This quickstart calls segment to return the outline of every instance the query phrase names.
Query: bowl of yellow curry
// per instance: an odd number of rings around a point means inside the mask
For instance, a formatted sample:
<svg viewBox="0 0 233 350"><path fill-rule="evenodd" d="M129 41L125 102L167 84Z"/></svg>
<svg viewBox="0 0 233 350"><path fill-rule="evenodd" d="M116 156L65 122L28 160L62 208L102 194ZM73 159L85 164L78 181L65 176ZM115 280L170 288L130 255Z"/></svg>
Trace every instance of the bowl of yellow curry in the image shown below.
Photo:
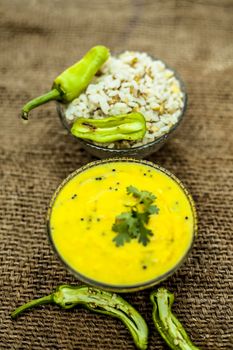
<svg viewBox="0 0 233 350"><path fill-rule="evenodd" d="M146 288L159 283L174 273L183 262L191 248L197 232L197 219L195 207L192 197L182 183L171 173L165 169L148 161L123 158L96 161L80 168L67 177L57 189L50 203L47 220L49 237L55 251L60 259L70 271L79 279L91 285L114 291L123 292L134 291Z"/></svg>

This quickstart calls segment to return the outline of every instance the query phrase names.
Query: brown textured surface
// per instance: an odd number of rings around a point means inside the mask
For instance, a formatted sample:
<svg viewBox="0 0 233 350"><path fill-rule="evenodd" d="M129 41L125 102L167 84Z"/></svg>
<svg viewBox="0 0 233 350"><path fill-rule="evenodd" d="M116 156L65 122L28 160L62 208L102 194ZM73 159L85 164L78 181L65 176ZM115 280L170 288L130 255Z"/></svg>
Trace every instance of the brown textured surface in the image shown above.
<svg viewBox="0 0 233 350"><path fill-rule="evenodd" d="M0 0L0 64L1 78L0 85L1 113L0 144L1 158L0 217L1 221L0 254L1 271L0 286L0 349L133 349L133 343L125 327L119 321L77 309L67 312L51 306L35 309L13 322L9 316L10 311L25 301L47 294L59 283L77 282L61 265L54 255L48 242L45 226L45 216L50 197L61 180L78 167L92 160L91 156L85 153L75 141L66 136L59 123L53 103L34 111L30 122L26 127L16 118L20 107L26 100L39 94L47 89L55 76L96 43L102 43L117 51L128 49L146 51L163 59L176 68L187 84L189 99L189 105L185 120L177 136L150 159L166 167L180 177L192 192L197 205L199 217L199 235L191 255L182 268L165 283L176 295L175 311L186 326L193 340L203 349L233 349L233 258L233 240L232 236L233 216L233 108L232 103L233 79L233 1L148 0L124 1L105 0L93 1ZM127 299L139 309L149 323L151 333L149 349L165 349L151 322L151 306L148 300L149 291L126 295Z"/></svg>

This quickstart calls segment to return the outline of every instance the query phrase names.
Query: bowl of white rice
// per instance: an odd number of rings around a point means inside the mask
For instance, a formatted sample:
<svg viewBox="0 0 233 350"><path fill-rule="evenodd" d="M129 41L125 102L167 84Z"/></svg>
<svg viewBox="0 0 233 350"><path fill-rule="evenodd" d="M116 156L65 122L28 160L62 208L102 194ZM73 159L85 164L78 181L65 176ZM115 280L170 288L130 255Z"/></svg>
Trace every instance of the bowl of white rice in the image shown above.
<svg viewBox="0 0 233 350"><path fill-rule="evenodd" d="M126 156L130 157L143 158L158 150L166 141L177 128L183 117L187 103L187 96L183 83L174 70L168 67L163 61L153 58L146 53L127 51L115 56L111 56L81 95L68 104L57 103L57 110L61 120L65 128L70 131L75 120L81 117L97 119L135 112L142 113L146 121L146 133L143 139L134 141L121 140L110 143L98 143L81 139L78 139L84 148L95 156L100 158Z"/></svg>

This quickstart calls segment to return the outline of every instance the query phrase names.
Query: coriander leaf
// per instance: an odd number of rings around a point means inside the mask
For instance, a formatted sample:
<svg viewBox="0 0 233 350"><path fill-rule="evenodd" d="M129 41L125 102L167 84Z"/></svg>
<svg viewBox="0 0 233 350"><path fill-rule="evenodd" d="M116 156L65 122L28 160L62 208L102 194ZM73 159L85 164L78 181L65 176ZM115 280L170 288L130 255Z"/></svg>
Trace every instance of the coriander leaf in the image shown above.
<svg viewBox="0 0 233 350"><path fill-rule="evenodd" d="M140 191L136 188L133 186L128 186L127 189L127 194L132 194L134 197L139 199L144 202L148 201L148 202L152 203L156 198L157 197L150 192L146 191Z"/></svg>
<svg viewBox="0 0 233 350"><path fill-rule="evenodd" d="M140 222L144 222L146 225L149 221L149 214L150 216L149 212L138 212L137 215L137 217Z"/></svg>
<svg viewBox="0 0 233 350"><path fill-rule="evenodd" d="M130 238L127 232L128 231L122 231L120 232L119 232L113 240L115 243L117 247L122 246L123 246L125 242L130 242L131 239Z"/></svg>
<svg viewBox="0 0 233 350"><path fill-rule="evenodd" d="M148 213L151 214L158 214L159 212L159 208L157 206L153 205L151 205L148 209Z"/></svg>
<svg viewBox="0 0 233 350"><path fill-rule="evenodd" d="M133 216L133 212L129 212L127 213L123 213L117 216L115 222L112 227L113 231L118 233L118 235L112 240L115 241L117 246L122 246L125 242L129 242L132 238L136 238L138 233L137 220L138 219Z"/></svg>
<svg viewBox="0 0 233 350"><path fill-rule="evenodd" d="M128 186L126 189L128 195L132 195L135 200L130 206L129 204L125 205L129 210L129 212L124 212L117 216L113 225L112 230L117 233L116 237L113 240L117 246L122 246L125 242L129 242L133 239L138 239L138 242L146 246L150 241L149 237L153 236L153 232L145 226L149 223L150 215L157 214L159 213L159 208L152 203L156 200L156 196L150 192L146 191L141 191L133 186Z"/></svg>
<svg viewBox="0 0 233 350"><path fill-rule="evenodd" d="M138 239L138 242L143 244L145 247L150 241L149 236L153 236L153 234L151 230L147 228L142 224L141 226L140 224L140 231Z"/></svg>
<svg viewBox="0 0 233 350"><path fill-rule="evenodd" d="M118 216L117 217L117 222L120 222L124 227L127 231L129 235L131 238L135 238L137 234L138 229L137 224L137 217L135 217L135 213L134 211L130 211L132 212L123 213Z"/></svg>
<svg viewBox="0 0 233 350"><path fill-rule="evenodd" d="M141 193L138 189L131 185L132 186L129 186L126 188L127 192L127 194L132 194L135 198L139 198L141 197Z"/></svg>

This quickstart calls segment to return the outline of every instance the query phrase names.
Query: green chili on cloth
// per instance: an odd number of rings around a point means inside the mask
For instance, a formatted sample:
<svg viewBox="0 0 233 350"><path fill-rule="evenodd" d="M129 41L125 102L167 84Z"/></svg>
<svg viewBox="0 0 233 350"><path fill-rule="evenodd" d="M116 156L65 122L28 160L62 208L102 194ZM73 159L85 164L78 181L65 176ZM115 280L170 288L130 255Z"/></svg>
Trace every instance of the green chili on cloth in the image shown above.
<svg viewBox="0 0 233 350"><path fill-rule="evenodd" d="M30 101L23 106L21 115L23 119L28 119L28 113L33 109L39 106L52 100L57 100L66 103L71 101L80 95L82 91L86 88L91 81L94 76L101 67L106 61L109 57L109 50L104 46L98 45L89 50L80 61L68 68L55 79L52 88L49 92Z"/></svg>
<svg viewBox="0 0 233 350"><path fill-rule="evenodd" d="M152 316L154 324L156 328L169 347L174 350L201 350L193 344L190 339L180 322L172 312L171 308L174 301L174 295L170 292L164 288L159 288L158 290L151 293L150 298L153 305L153 311Z"/></svg>
<svg viewBox="0 0 233 350"><path fill-rule="evenodd" d="M107 292L102 290L86 286L76 286L62 285L57 287L53 293L47 296L33 300L19 307L11 314L12 318L15 318L24 311L35 306L52 303L59 305L62 309L69 309L78 305L80 305L90 310L95 312L112 316L121 320L128 329L132 336L135 344L137 348L143 350L147 349L148 335L148 328L146 322L138 312L126 301L121 297L114 293Z"/></svg>

